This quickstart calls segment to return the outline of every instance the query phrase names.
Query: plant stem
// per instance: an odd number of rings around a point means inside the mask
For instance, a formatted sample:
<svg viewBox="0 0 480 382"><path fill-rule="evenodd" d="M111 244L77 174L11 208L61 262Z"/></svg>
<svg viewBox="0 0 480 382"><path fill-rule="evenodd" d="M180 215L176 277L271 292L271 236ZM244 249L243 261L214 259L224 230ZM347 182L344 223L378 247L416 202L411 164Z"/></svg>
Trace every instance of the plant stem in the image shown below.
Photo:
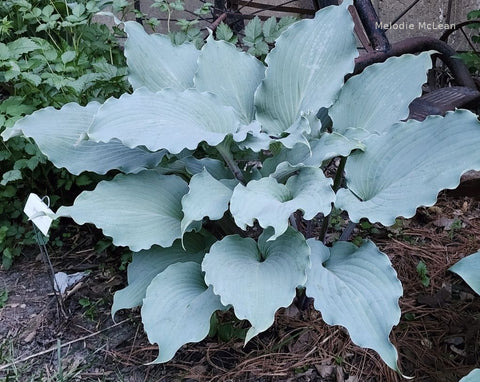
<svg viewBox="0 0 480 382"><path fill-rule="evenodd" d="M306 310L308 306L308 301L305 291L306 293L306 288L304 287L297 287L296 290L296 305L299 310L302 311Z"/></svg>
<svg viewBox="0 0 480 382"><path fill-rule="evenodd" d="M343 179L343 174L347 158L348 157L342 157L338 166L334 180L333 186L332 187L334 192L336 193L340 187ZM325 238L328 228L330 221L330 214L326 216L325 216L322 222L322 226L320 231L319 238L322 242L325 242ZM332 209L333 207L333 202L332 204Z"/></svg>
<svg viewBox="0 0 480 382"><path fill-rule="evenodd" d="M167 27L167 31L169 35L170 33L170 28L171 16L171 12L172 12L170 8L170 5L168 8L168 12Z"/></svg>
<svg viewBox="0 0 480 382"><path fill-rule="evenodd" d="M16 364L21 363L26 361L52 352L58 349L58 342L57 345L50 348L34 354L32 354L26 357L15 360L7 364L0 365L0 371L16 365ZM130 319L126 319L109 327L105 328L101 330L73 340L62 344L61 343L60 348L63 348L69 346L75 343L81 342L98 335L102 333L125 323L130 321Z"/></svg>
<svg viewBox="0 0 480 382"><path fill-rule="evenodd" d="M289 221L291 225L294 229L298 231L298 227L295 214L296 213L292 213L289 217Z"/></svg>
<svg viewBox="0 0 480 382"><path fill-rule="evenodd" d="M345 166L347 159L347 157L342 157L339 164L334 180L333 188L334 192L337 192L341 185L343 178L343 174Z"/></svg>
<svg viewBox="0 0 480 382"><path fill-rule="evenodd" d="M233 157L231 150L230 150L232 138L228 136L223 142L216 146L218 151L237 180L239 180L242 184L246 183L245 179L241 170L236 162Z"/></svg>
<svg viewBox="0 0 480 382"><path fill-rule="evenodd" d="M330 215L326 215L328 216L324 216L322 223L322 224L319 235L319 240L325 243L325 238L328 228L330 220Z"/></svg>

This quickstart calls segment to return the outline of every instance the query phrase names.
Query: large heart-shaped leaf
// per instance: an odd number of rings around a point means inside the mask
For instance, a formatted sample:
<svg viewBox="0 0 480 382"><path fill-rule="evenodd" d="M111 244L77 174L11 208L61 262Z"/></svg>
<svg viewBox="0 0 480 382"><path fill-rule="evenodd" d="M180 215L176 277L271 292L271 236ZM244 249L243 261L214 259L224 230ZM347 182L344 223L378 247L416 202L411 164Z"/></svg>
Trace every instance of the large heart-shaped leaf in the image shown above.
<svg viewBox="0 0 480 382"><path fill-rule="evenodd" d="M173 88L179 90L183 90L193 86L193 79L197 66L197 59L200 53L193 44L187 43L177 46L173 45L169 37L164 35L154 34L147 34L141 25L132 21L127 21L124 25L128 37L125 46L125 54L129 71L129 76L128 78L134 89L137 89L144 86L155 92L167 88Z"/></svg>
<svg viewBox="0 0 480 382"><path fill-rule="evenodd" d="M232 106L238 113L243 123L248 124L253 120L255 111L254 106L254 93L264 76L265 70L265 66L253 56L239 50L235 46L224 41L215 41L211 35L210 35L202 49L198 62L198 69L194 80L196 88L201 91L209 91L214 93L219 96L221 101L226 105Z"/></svg>
<svg viewBox="0 0 480 382"><path fill-rule="evenodd" d="M331 204L334 200L335 194L331 188L332 180L325 177L322 171L318 168L307 167L300 169L298 175L290 176L285 185L277 182L276 178L270 177L250 181L245 187L241 183L235 187L231 200L230 209L237 225L244 229L248 226L253 226L256 219L262 228L274 227L274 234L271 238L272 240L283 234L287 229L289 216L297 210L303 210L305 220L310 220L319 213L329 214L331 208Z"/></svg>
<svg viewBox="0 0 480 382"><path fill-rule="evenodd" d="M271 236L271 230L266 231L258 238L258 245L252 238L243 238L237 235L228 236L213 245L201 264L205 274L206 284L213 285L214 293L219 295L224 305L233 305L237 318L249 320L252 326L248 331L246 337L246 342L259 333L264 331L272 325L277 308L289 306L296 294L296 287L303 285L306 279L306 271L310 264L309 257L310 250L303 236L298 232L290 228L284 234L273 241L266 240Z"/></svg>
<svg viewBox="0 0 480 382"><path fill-rule="evenodd" d="M326 7L317 13L314 19L302 20L290 26L276 41L275 48L267 55L266 62L268 66L265 77L255 95L255 103L257 110L257 117L266 132L278 135L287 130L300 116L301 112L316 114L321 107L329 107L334 101L344 82L344 76L352 71L354 67L354 59L358 54L353 33L353 22L347 9L352 1L344 1L341 6Z"/></svg>
<svg viewBox="0 0 480 382"><path fill-rule="evenodd" d="M338 99L328 112L333 121L334 130L343 134L350 128L362 128L372 132L380 133L389 128L392 124L408 118L409 112L409 105L414 99L422 94L422 85L426 82L427 72L431 67L432 62L430 56L431 52L424 52L417 55L406 54L399 57L392 57L382 63L375 64L368 67L360 74L349 79L343 87Z"/></svg>
<svg viewBox="0 0 480 382"><path fill-rule="evenodd" d="M172 359L178 349L186 343L200 341L207 336L210 328L210 320L213 313L217 310L222 310L226 309L221 303L219 297L213 293L212 288L205 285L200 264L193 262L186 262L171 265L154 278L147 289L141 312L145 330L151 343L157 343L159 347L159 355L153 363L167 362Z"/></svg>
<svg viewBox="0 0 480 382"><path fill-rule="evenodd" d="M448 269L451 271L456 273L464 279L465 281L476 293L480 295L480 251L475 253L464 258Z"/></svg>
<svg viewBox="0 0 480 382"><path fill-rule="evenodd" d="M170 152L176 154L185 149L196 149L200 142L205 141L211 146L215 146L222 142L227 135L235 133L239 128L239 123L232 108L222 105L218 98L210 93L202 93L194 89L180 91L168 89L155 93L143 88L132 93L124 95L118 99L109 99L98 111L90 127L88 134L91 139L102 142L107 142L117 139L129 147L145 146L152 151L166 149Z"/></svg>
<svg viewBox="0 0 480 382"><path fill-rule="evenodd" d="M396 124L379 136L372 136L364 141L367 148L364 152L354 152L347 161L346 167L347 189L340 189L337 194L336 207L347 210L351 220L357 222L364 216L373 222L379 222L386 226L394 224L396 217L401 216L408 218L414 215L418 206L430 206L435 203L438 192L444 189L452 189L458 186L462 173L472 169L480 170L480 156L474 154L480 145L480 124L475 114L465 110L448 113L445 117L431 116L422 122L412 121Z"/></svg>
<svg viewBox="0 0 480 382"><path fill-rule="evenodd" d="M311 249L311 258L312 266L308 272L308 276L306 284L306 293L315 299L314 305L322 314L322 318L330 325L341 325L347 328L353 342L359 346L375 349L390 368L398 371L398 355L396 349L389 340L389 334L393 326L399 322L401 312L398 304L398 300L403 292L401 284L387 256L381 252L372 242L366 240L360 248L348 242L336 242L332 248L328 248L319 241L310 238L307 242Z"/></svg>
<svg viewBox="0 0 480 382"><path fill-rule="evenodd" d="M184 215L181 224L182 236L187 230L192 222L201 221L204 217L208 217L213 220L220 219L228 208L229 201L233 191L227 185L216 179L206 170L194 175L189 184L189 191L182 199L182 207Z"/></svg>
<svg viewBox="0 0 480 382"><path fill-rule="evenodd" d="M93 191L84 191L76 199L73 206L61 207L57 212L57 217L64 216L70 216L79 224L90 222L103 230L105 234L112 237L114 245L127 246L134 251L151 248L150 247L155 244L165 247L171 246L174 240L181 237L181 222L182 216L181 199L188 191L187 183L178 176L172 175L162 175L151 169L137 174L125 175L118 175L111 181L101 181Z"/></svg>
<svg viewBox="0 0 480 382"><path fill-rule="evenodd" d="M72 103L67 104L59 110L49 107L38 111L17 121L13 127L4 131L1 136L6 140L13 136L22 134L27 137L33 138L42 152L58 168L64 167L73 174L77 175L84 171L90 171L102 174L114 169L129 173L135 173L145 169L155 167L161 160L166 152L162 151L154 153L138 148L132 149L125 146L120 142L116 141L105 143L99 143L80 139L86 133L100 105L98 102L91 102L85 107Z"/></svg>
<svg viewBox="0 0 480 382"><path fill-rule="evenodd" d="M143 250L139 252L133 253L132 260L127 269L128 286L115 292L113 301L111 316L114 317L116 312L121 309L128 309L141 305L146 293L147 288L155 276L162 272L171 264L182 262L194 262L201 263L205 253L205 247L192 249L190 246L192 240L192 236L184 237L183 244L187 249L183 248L181 243L177 240L170 248L164 248L155 246L148 250Z"/></svg>

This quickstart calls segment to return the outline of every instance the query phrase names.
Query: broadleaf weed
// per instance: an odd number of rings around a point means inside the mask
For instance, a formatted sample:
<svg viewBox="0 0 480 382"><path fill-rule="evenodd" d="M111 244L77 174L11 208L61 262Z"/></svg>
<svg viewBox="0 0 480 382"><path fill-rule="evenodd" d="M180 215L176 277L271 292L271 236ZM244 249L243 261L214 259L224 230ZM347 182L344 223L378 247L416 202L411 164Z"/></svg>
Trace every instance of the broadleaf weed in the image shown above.
<svg viewBox="0 0 480 382"><path fill-rule="evenodd" d="M114 32L105 26L92 22L93 15L100 10L100 1L81 1L71 4L40 0L29 2L23 1L1 2L0 8L0 132L12 126L18 119L48 105L58 108L69 102L84 104L93 99L100 101L112 96L117 96L129 90L129 86L125 79L126 71L124 58ZM14 138L0 145L0 209L1 213L0 252L2 256L2 267L8 269L19 254L23 245L34 244L33 234L21 212L28 193L51 194L53 202L63 200L64 194L74 186L81 188L97 181L86 174L76 177L49 164L33 142Z"/></svg>

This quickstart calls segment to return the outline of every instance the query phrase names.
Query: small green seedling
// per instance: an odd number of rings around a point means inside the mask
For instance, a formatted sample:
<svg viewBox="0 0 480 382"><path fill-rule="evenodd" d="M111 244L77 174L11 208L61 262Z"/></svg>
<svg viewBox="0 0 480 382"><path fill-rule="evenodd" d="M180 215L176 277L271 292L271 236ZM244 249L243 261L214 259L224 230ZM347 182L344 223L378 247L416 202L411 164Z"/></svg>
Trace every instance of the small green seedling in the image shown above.
<svg viewBox="0 0 480 382"><path fill-rule="evenodd" d="M417 274L419 275L421 283L423 286L428 287L430 284L430 278L428 275L428 271L426 263L421 260L420 260L416 268Z"/></svg>

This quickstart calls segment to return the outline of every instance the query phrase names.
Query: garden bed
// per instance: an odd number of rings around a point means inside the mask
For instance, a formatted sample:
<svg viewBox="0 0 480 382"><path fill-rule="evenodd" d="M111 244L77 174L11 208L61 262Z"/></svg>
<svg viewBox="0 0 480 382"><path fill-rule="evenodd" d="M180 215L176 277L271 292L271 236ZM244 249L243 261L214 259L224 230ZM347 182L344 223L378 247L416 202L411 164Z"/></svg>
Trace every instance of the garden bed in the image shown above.
<svg viewBox="0 0 480 382"><path fill-rule="evenodd" d="M400 381L399 377L380 360L376 353L353 345L344 328L326 326L318 312L309 306L303 311L294 306L279 310L275 324L244 347L241 338L226 340L211 336L200 343L185 345L171 362L159 365L145 365L156 357L157 347L149 343L143 331L138 310L118 312L115 323L109 314L113 292L126 284L126 272L117 272L122 262L118 253L96 253L92 247L97 232L84 228L71 228L61 234L64 241L63 249L50 253L55 270L69 273L90 270L90 274L74 287L64 301L66 316L62 314L52 293L47 268L35 248L16 261L10 272L0 271L1 289L8 291L8 298L0 310L0 380L16 381L274 381ZM391 229L365 225L363 229L356 229L354 236L370 237L388 254L404 287L404 295L400 302L402 316L400 324L394 328L391 340L399 348L402 371L420 381L457 381L480 363L480 300L459 277L446 270L465 255L475 252L480 248L480 202L473 198L448 196L443 192L436 207L420 208L413 219L399 221ZM229 324L231 318L228 313L222 318L227 334L242 333L242 323ZM426 275L416 269L421 260L426 266ZM428 286L423 285L424 277L431 278Z"/></svg>

